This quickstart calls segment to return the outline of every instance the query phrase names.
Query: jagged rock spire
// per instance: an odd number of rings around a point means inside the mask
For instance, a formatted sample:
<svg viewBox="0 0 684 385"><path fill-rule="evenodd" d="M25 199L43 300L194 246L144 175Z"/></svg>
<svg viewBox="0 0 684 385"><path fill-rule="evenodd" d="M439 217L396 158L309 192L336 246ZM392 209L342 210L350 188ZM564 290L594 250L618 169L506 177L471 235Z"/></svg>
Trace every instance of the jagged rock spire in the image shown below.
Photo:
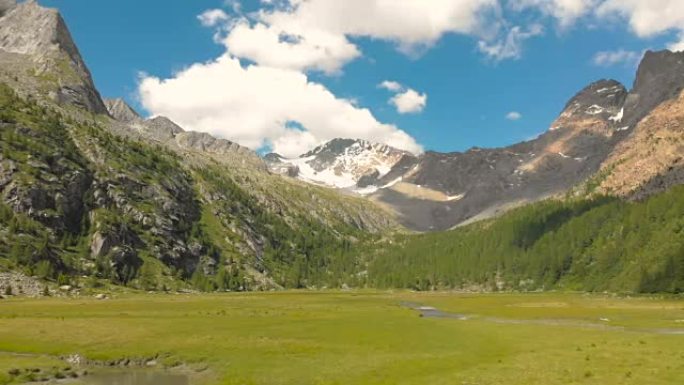
<svg viewBox="0 0 684 385"><path fill-rule="evenodd" d="M77 47L63 19L57 10L41 7L36 1L27 1L14 6L14 1L0 0L0 11L5 5L6 11L0 22L0 49L10 53L30 56L35 64L36 72L40 74L45 74L52 78L57 78L58 91L56 97L59 102L74 104L95 113L107 114L107 110L99 94L94 85L90 72L85 64Z"/></svg>
<svg viewBox="0 0 684 385"><path fill-rule="evenodd" d="M105 99L104 101L110 115L116 120L125 123L133 123L140 122L142 119L139 114L122 99L120 97L115 99Z"/></svg>

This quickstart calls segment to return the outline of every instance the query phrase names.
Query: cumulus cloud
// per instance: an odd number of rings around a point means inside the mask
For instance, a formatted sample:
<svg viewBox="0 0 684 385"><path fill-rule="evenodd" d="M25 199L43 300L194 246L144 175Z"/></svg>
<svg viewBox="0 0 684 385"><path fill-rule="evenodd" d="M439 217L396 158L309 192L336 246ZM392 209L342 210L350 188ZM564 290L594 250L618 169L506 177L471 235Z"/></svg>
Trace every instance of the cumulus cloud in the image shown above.
<svg viewBox="0 0 684 385"><path fill-rule="evenodd" d="M385 80L378 85L378 87L391 91L396 92L402 90L403 86L399 83L395 81L393 81Z"/></svg>
<svg viewBox="0 0 684 385"><path fill-rule="evenodd" d="M314 146L337 137L348 137L365 139L384 143L413 152L419 152L423 149L407 134L395 126L379 122L368 109L356 107L351 101L337 97L322 85L309 80L306 74L288 69L276 68L257 65L243 65L240 60L227 53L212 62L195 64L168 79L164 79L148 76L140 80L139 95L143 106L152 114L166 116L188 129L210 133L256 149L268 144L273 150L286 156L297 156L309 150Z"/></svg>
<svg viewBox="0 0 684 385"><path fill-rule="evenodd" d="M394 105L399 113L401 114L418 113L423 111L427 103L427 94L423 93L422 94L412 89L407 89L406 91L398 93L390 99L390 103Z"/></svg>
<svg viewBox="0 0 684 385"><path fill-rule="evenodd" d="M631 66L636 64L640 59L642 55L638 52L621 49L614 51L602 51L595 54L592 60L595 65L604 67L613 66L618 64L622 64L627 66Z"/></svg>
<svg viewBox="0 0 684 385"><path fill-rule="evenodd" d="M678 0L607 0L598 7L597 15L605 19L614 19L618 17L627 19L630 27L636 35L643 38L650 37L660 34L673 31L678 32L678 40L671 42L667 48L675 51L684 50L684 1Z"/></svg>
<svg viewBox="0 0 684 385"><path fill-rule="evenodd" d="M385 89L394 93L394 96L389 99L389 103L395 107L398 113L403 114L418 113L423 111L427 104L427 94L418 92L413 89L406 87L400 83L395 81L385 80L378 85L379 88Z"/></svg>
<svg viewBox="0 0 684 385"><path fill-rule="evenodd" d="M353 44L349 42L345 36L321 30L314 33L308 32L304 35L286 32L279 28L260 23L252 25L244 18L234 26L223 41L228 49L232 54L242 58L246 58L261 65L296 70L319 70L329 74L338 73L342 66L361 55L359 49Z"/></svg>
<svg viewBox="0 0 684 385"><path fill-rule="evenodd" d="M506 115L506 119L513 121L516 121L522 119L522 114L516 111L511 111Z"/></svg>
<svg viewBox="0 0 684 385"><path fill-rule="evenodd" d="M598 7L597 15L604 18L611 18L616 16L620 16L627 19L632 30L640 37L650 37L671 30L684 30L684 2L680 0L607 0Z"/></svg>
<svg viewBox="0 0 684 385"><path fill-rule="evenodd" d="M507 35L503 38L495 42L480 41L478 45L479 50L495 61L501 61L507 59L517 59L521 57L522 51L522 44L527 40L533 37L543 34L544 30L543 26L539 24L534 24L524 31L520 26L516 26L510 29Z"/></svg>
<svg viewBox="0 0 684 385"><path fill-rule="evenodd" d="M221 22L227 21L229 18L228 14L224 11L220 9L211 9L204 12L197 17L204 26L208 27L212 27L217 25Z"/></svg>
<svg viewBox="0 0 684 385"><path fill-rule="evenodd" d="M288 1L261 3L270 5L249 17L244 17L227 32L224 42L231 54L237 57L248 59L259 64L302 71L315 70L331 73L339 71L345 64L361 55L360 50L349 38L364 37L394 42L401 51L409 53L432 45L445 34L452 33L478 35L490 24L485 15L498 9L498 0L432 0L428 2L421 0L288 0Z"/></svg>
<svg viewBox="0 0 684 385"><path fill-rule="evenodd" d="M556 18L561 28L566 28L573 24L576 20L592 11L598 0L509 0L508 4L510 8L516 11L522 11L528 9L538 9L542 14Z"/></svg>

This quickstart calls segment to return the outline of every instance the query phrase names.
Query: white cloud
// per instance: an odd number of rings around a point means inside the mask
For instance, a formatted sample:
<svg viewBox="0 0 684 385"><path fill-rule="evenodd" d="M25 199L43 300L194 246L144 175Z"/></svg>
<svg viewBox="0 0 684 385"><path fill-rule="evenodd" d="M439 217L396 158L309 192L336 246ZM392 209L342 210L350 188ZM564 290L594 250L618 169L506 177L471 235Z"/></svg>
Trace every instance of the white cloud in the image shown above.
<svg viewBox="0 0 684 385"><path fill-rule="evenodd" d="M389 99L389 104L393 105L399 114L418 113L423 111L427 104L427 94L418 92L413 89L406 87L400 83L395 81L385 80L378 85L379 88L382 88L392 92L395 95Z"/></svg>
<svg viewBox="0 0 684 385"><path fill-rule="evenodd" d="M538 10L545 15L550 16L557 19L561 28L566 28L573 24L579 18L589 13L595 6L598 0L509 0L508 4L514 11L520 11L533 8Z"/></svg>
<svg viewBox="0 0 684 385"><path fill-rule="evenodd" d="M250 60L259 64L297 70L317 70L329 73L337 73L346 63L362 55L359 49L349 38L366 37L394 42L401 51L409 53L418 49L431 46L445 34L452 33L478 35L490 27L491 20L487 20L487 14L498 9L498 0L432 0L428 2L421 0L291 0L271 6L262 2L266 7L249 18L245 18L229 28L224 41L231 55Z"/></svg>
<svg viewBox="0 0 684 385"><path fill-rule="evenodd" d="M377 86L379 87L390 91L397 92L403 89L403 86L399 83L395 81L392 81L386 80L382 82Z"/></svg>
<svg viewBox="0 0 684 385"><path fill-rule="evenodd" d="M674 51L679 51L684 50L684 1L680 0L607 0L597 9L597 15L605 19L615 19L619 17L626 18L631 28L638 37L645 38L665 33L674 31L678 32L678 40L672 42L668 44L667 48Z"/></svg>
<svg viewBox="0 0 684 385"><path fill-rule="evenodd" d="M665 32L673 30L681 31L684 30L684 1L680 0L606 0L597 8L597 16L604 18L612 18L619 16L628 19L629 24L633 31L640 37L650 37Z"/></svg>
<svg viewBox="0 0 684 385"><path fill-rule="evenodd" d="M344 64L362 55L357 47L348 41L345 36L324 31L319 31L305 35L297 35L289 34L279 28L259 23L252 25L245 19L235 24L223 41L231 54L242 58L246 58L261 65L296 70L300 71L314 69L330 74L338 72Z"/></svg>
<svg viewBox="0 0 684 385"><path fill-rule="evenodd" d="M642 55L638 52L621 49L614 51L602 51L595 54L592 60L595 65L608 67L619 64L623 64L627 66L631 66L636 64L640 59Z"/></svg>
<svg viewBox="0 0 684 385"><path fill-rule="evenodd" d="M511 111L506 115L506 119L513 121L516 121L522 119L522 114L516 111Z"/></svg>
<svg viewBox="0 0 684 385"><path fill-rule="evenodd" d="M427 103L427 94L423 93L422 94L412 89L408 89L397 94L390 99L390 103L394 105L400 114L417 113L422 112Z"/></svg>
<svg viewBox="0 0 684 385"><path fill-rule="evenodd" d="M527 30L523 30L520 26L516 26L510 29L505 38L494 42L480 41L478 45L479 50L495 61L499 61L507 59L519 59L522 53L522 45L525 40L543 34L544 30L542 25L538 24L532 24Z"/></svg>
<svg viewBox="0 0 684 385"><path fill-rule="evenodd" d="M202 24L207 27L212 27L217 25L222 22L229 20L229 17L227 13L220 9L211 9L204 12L198 16L198 18Z"/></svg>
<svg viewBox="0 0 684 385"><path fill-rule="evenodd" d="M407 134L395 126L379 122L368 109L356 107L348 100L338 98L322 85L309 80L305 74L296 71L255 65L243 65L238 58L225 54L216 60L208 63L195 64L168 79L161 79L149 76L140 80L139 93L142 104L151 114L167 116L187 129L207 132L256 149L269 143L275 151L287 156L297 156L325 141L338 137L348 137L365 139L383 143L414 152L422 151L421 147ZM300 128L292 128L292 122L296 123Z"/></svg>

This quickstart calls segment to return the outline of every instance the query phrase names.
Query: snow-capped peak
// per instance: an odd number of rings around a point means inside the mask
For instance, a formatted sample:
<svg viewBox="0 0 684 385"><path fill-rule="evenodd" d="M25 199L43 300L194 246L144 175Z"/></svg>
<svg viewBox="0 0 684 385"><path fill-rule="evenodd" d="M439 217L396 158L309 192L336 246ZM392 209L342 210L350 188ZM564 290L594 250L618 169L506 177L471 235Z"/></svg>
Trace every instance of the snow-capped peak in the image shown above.
<svg viewBox="0 0 684 385"><path fill-rule="evenodd" d="M334 139L317 147L298 158L288 159L280 159L278 170L282 170L284 164L297 169L297 177L302 180L311 183L337 188L353 189L362 192L371 189L379 179L389 173L393 166L409 153L394 148L387 145L364 140L346 139ZM271 168L276 172L276 167Z"/></svg>

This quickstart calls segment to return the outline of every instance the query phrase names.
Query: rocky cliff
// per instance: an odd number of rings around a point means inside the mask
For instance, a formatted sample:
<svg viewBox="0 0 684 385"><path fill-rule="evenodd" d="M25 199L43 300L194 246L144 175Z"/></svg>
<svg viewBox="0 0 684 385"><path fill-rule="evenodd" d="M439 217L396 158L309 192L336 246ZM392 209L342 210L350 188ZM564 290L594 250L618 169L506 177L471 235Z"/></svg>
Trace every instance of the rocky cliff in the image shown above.
<svg viewBox="0 0 684 385"><path fill-rule="evenodd" d="M8 8L0 20L0 62L8 63L3 68L11 75L18 78L25 87L37 89L50 85L48 92L53 99L64 104L72 104L97 114L107 114L107 109L94 85L91 75L63 19L57 10L41 7L36 1L27 1ZM32 79L24 81L26 77L26 71L30 72Z"/></svg>

